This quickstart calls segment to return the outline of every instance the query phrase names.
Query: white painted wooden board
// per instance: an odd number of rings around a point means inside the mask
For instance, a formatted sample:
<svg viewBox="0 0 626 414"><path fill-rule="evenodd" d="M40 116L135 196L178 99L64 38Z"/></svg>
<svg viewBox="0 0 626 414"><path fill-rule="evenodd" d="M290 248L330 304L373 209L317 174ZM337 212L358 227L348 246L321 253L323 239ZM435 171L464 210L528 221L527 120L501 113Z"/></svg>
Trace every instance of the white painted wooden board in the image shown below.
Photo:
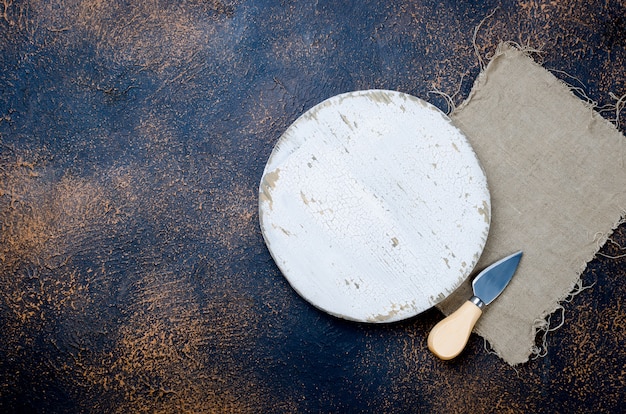
<svg viewBox="0 0 626 414"><path fill-rule="evenodd" d="M433 306L457 288L469 275L481 254L488 234L490 219L490 198L485 175L468 141L441 111L416 97L394 91L368 90L343 94L330 98L307 111L290 126L278 141L267 163L259 188L260 225L267 245L276 263L293 288L311 304L335 316L360 322L392 322L413 316Z"/></svg>

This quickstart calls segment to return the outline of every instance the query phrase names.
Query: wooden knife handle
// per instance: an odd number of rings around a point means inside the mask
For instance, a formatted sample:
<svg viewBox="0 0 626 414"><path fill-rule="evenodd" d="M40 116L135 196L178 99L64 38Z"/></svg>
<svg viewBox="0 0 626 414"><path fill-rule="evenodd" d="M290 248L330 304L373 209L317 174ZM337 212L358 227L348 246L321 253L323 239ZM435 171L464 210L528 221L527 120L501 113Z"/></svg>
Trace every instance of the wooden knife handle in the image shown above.
<svg viewBox="0 0 626 414"><path fill-rule="evenodd" d="M428 337L428 347L436 356L443 360L448 360L457 356L464 348L475 324L482 314L481 308L470 301L467 301L458 309L440 322L433 328Z"/></svg>

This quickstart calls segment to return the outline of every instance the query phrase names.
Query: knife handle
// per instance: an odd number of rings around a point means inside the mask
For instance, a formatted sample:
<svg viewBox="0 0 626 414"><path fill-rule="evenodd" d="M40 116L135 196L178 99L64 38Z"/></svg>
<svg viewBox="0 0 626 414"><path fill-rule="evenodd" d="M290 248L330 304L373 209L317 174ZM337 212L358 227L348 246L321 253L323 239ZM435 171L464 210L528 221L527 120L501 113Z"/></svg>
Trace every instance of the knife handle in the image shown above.
<svg viewBox="0 0 626 414"><path fill-rule="evenodd" d="M464 348L475 324L482 314L481 308L471 301L467 301L461 307L437 324L430 332L427 343L430 350L438 357L443 360L448 360L457 356Z"/></svg>

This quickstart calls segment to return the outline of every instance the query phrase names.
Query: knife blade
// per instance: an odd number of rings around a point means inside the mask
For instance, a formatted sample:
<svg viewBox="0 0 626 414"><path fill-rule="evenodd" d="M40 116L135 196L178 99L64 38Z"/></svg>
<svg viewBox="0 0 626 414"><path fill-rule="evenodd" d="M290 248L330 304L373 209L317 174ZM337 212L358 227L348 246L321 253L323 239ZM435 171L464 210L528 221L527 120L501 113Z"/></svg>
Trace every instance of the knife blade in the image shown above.
<svg viewBox="0 0 626 414"><path fill-rule="evenodd" d="M473 296L458 309L440 322L431 330L427 341L429 349L438 357L443 360L448 360L457 356L464 348L475 324L482 314L484 308L496 299L506 287L514 275L522 256L521 250L494 263L482 271L472 282Z"/></svg>

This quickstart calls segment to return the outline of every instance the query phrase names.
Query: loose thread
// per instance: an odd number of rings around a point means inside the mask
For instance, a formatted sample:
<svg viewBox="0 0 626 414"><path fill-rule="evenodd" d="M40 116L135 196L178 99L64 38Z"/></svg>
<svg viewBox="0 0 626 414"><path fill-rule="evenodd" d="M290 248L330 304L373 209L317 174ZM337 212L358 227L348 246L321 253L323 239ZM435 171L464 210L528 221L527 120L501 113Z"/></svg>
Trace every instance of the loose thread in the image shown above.
<svg viewBox="0 0 626 414"><path fill-rule="evenodd" d="M606 240L616 246L621 250L625 250L626 248L622 246L618 243L613 240L614 239L609 238Z"/></svg>
<svg viewBox="0 0 626 414"><path fill-rule="evenodd" d="M626 94L622 95L621 97L612 92L608 92L611 99L615 100L615 103L609 103L602 106L601 107L596 104L594 108L599 114L608 113L614 112L614 118L608 120L615 125L618 129L620 127L621 119L621 114L622 110L626 107Z"/></svg>
<svg viewBox="0 0 626 414"><path fill-rule="evenodd" d="M596 244L596 250L598 250L607 242L609 238L608 233L600 232L596 232L594 235L593 240L595 240Z"/></svg>
<svg viewBox="0 0 626 414"><path fill-rule="evenodd" d="M626 257L626 254L622 254L617 256L613 256L598 252L597 255L607 258L612 259L618 259Z"/></svg>
<svg viewBox="0 0 626 414"><path fill-rule="evenodd" d="M545 357L547 354L547 329L545 329L545 325L548 323L544 320L537 320L533 326L535 330L537 339L541 334L541 346L536 345L536 344L531 347L531 354L533 355L532 360Z"/></svg>
<svg viewBox="0 0 626 414"><path fill-rule="evenodd" d="M497 355L497 353L494 349L490 347L486 338L483 338L483 347L485 351L489 354Z"/></svg>
<svg viewBox="0 0 626 414"><path fill-rule="evenodd" d="M464 79L468 72L462 74L456 91L451 95L449 95L444 92L440 91L436 89L428 92L427 94L430 95L431 93L442 97L446 101L447 109L446 115L448 115L456 109L456 105L454 101L455 97L460 93Z"/></svg>
<svg viewBox="0 0 626 414"><path fill-rule="evenodd" d="M597 251L597 255L611 259L619 259L625 257L626 257L626 253L615 256L606 254ZM610 238L607 238L607 241L611 243L619 248L619 250L625 250L625 248Z"/></svg>
<svg viewBox="0 0 626 414"><path fill-rule="evenodd" d="M598 108L598 102L594 100L589 97L586 91L587 87L580 79L570 74L565 71L556 69L547 69L552 73L558 73L563 75L578 82L582 86L575 86L566 81L562 79L559 79L561 83L567 87L570 92L580 99L584 101L589 109L591 117L593 117L595 111L600 113L602 108Z"/></svg>
<svg viewBox="0 0 626 414"><path fill-rule="evenodd" d="M612 92L608 92L611 99L615 100L615 103L610 103L600 106L598 102L589 97L586 91L587 87L580 79L564 71L556 69L547 69L552 73L558 73L576 81L581 86L575 86L562 79L559 80L577 97L585 101L590 110L593 117L594 111L601 115L607 112L614 112L614 119L608 119L608 121L615 125L615 127L619 128L621 120L620 118L622 110L626 107L626 94L624 94L620 97Z"/></svg>
<svg viewBox="0 0 626 414"><path fill-rule="evenodd" d="M597 250L601 250L599 249L608 242L618 247L619 250L626 250L626 247L622 246L606 234L601 232L598 232L593 236L596 241L596 246ZM626 257L626 253L617 255L610 255L597 251L596 255L611 259L620 259ZM625 223L626 219L623 219L618 222L618 226Z"/></svg>
<svg viewBox="0 0 626 414"><path fill-rule="evenodd" d="M444 92L435 89L426 93L429 94L427 95L434 94L441 96L445 100L447 107L446 115L448 115L452 112L453 112L456 107L452 98L452 97Z"/></svg>
<svg viewBox="0 0 626 414"><path fill-rule="evenodd" d="M574 298L575 297L582 292L586 290L591 288L596 285L597 281L595 281L589 285L584 285L583 279L579 279L574 286L573 290L570 292L566 298L561 301L564 302L571 303Z"/></svg>
<svg viewBox="0 0 626 414"><path fill-rule="evenodd" d="M541 55L545 52L540 48L535 48L529 45L531 44L527 41L526 45L521 45L520 43L513 41L504 41L498 46L496 54L501 50L502 46L507 45L505 46L513 47L526 55L530 57L533 54Z"/></svg>
<svg viewBox="0 0 626 414"><path fill-rule="evenodd" d="M565 71L556 69L549 68L551 69L547 69L552 73L558 73L566 76L578 82L582 88L587 88L587 85L583 82L577 77L570 74Z"/></svg>
<svg viewBox="0 0 626 414"><path fill-rule="evenodd" d="M536 319L533 325L538 338L541 338L541 346L534 345L531 349L531 353L534 355L533 360L547 356L548 350L547 338L549 333L561 328L564 324L565 320L565 308L559 304L555 310L555 312L549 315L544 319ZM557 326L551 327L551 319L558 309L561 311L561 321Z"/></svg>
<svg viewBox="0 0 626 414"><path fill-rule="evenodd" d="M620 115L622 110L626 105L626 93L621 96L622 97L616 97L618 96L611 92L610 91L609 96L612 98L616 100L615 107L615 124L618 128L620 124Z"/></svg>
<svg viewBox="0 0 626 414"><path fill-rule="evenodd" d="M533 360L545 357L548 352L548 334L561 328L565 322L565 309L560 303L571 303L574 298L582 292L595 286L598 281L595 281L589 285L585 285L581 277L575 284L567 297L559 301L554 311L544 319L538 319L534 321L533 326L536 334L536 338L540 341L540 345L535 344L531 349L531 354L534 354ZM555 326L551 326L552 322L552 316L556 314L559 310L561 315L560 322Z"/></svg>
<svg viewBox="0 0 626 414"><path fill-rule="evenodd" d="M560 328L564 325L565 321L565 310L563 306L559 305L557 308L557 310L561 310L561 320L559 324L559 325L556 326L548 329L548 332L552 332L559 329ZM548 321L549 323L551 322L549 321Z"/></svg>
<svg viewBox="0 0 626 414"><path fill-rule="evenodd" d="M493 11L480 21L478 25L474 29L472 39L472 43L476 56L478 60L481 72L486 68L485 64L483 59L480 53L477 43L477 36L481 26L499 10L499 5Z"/></svg>

